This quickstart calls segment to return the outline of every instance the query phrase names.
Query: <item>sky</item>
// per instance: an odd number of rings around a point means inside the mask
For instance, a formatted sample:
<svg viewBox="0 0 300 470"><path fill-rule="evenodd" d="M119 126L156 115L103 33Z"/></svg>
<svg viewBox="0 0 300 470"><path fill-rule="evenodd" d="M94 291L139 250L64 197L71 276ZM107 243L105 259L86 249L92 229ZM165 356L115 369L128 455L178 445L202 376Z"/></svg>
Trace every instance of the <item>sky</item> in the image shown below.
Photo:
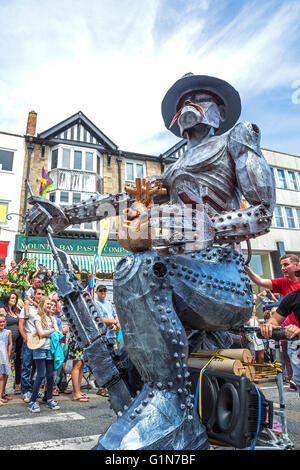
<svg viewBox="0 0 300 470"><path fill-rule="evenodd" d="M241 121L251 121L261 129L261 147L300 156L300 0L84 0L0 0L0 131L25 135L28 111L34 110L38 113L37 132L42 132L72 115L81 111L122 150L159 155L180 140L165 128L161 114L161 100L174 82L189 72L200 75L210 75L226 80L240 92L242 104Z"/></svg>

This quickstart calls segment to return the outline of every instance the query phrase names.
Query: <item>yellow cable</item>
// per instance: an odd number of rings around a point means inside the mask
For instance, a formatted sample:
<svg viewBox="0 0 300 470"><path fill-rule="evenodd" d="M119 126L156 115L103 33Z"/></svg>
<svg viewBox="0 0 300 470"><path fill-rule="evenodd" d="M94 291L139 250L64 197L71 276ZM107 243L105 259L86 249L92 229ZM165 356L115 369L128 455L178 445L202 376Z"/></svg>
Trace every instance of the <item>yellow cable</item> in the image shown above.
<svg viewBox="0 0 300 470"><path fill-rule="evenodd" d="M215 354L210 357L210 358L203 368L201 369L199 377L199 402L198 400L199 406L198 405L199 411L199 415L201 422L202 420L202 393L201 395L202 389L202 379L203 373L206 368L215 357L218 354L219 350L217 350Z"/></svg>
<svg viewBox="0 0 300 470"><path fill-rule="evenodd" d="M282 366L280 362L274 361L273 363L267 364L263 363L262 365L261 363L245 362L241 361L244 366L246 365L258 367L268 367L273 369L275 368L278 372L282 372ZM209 357L211 358L211 360L215 358L224 359L233 359L230 357L217 354L217 352L213 354L211 353L201 353L197 352L195 353L191 353L191 356L198 358L202 358ZM205 367L208 365L206 363Z"/></svg>
<svg viewBox="0 0 300 470"><path fill-rule="evenodd" d="M212 361L212 360L216 358L225 359L232 359L231 357L219 355L218 352L221 350L218 350L214 353L201 353L197 352L195 353L191 353L191 356L202 358L200 357L209 357L208 361L201 370L199 376L199 396L198 401L199 417L202 422L202 377L204 372L207 367ZM243 365L250 365L256 367L268 367L275 370L269 372L259 373L256 375L274 375L282 371L282 363L275 361L270 364L250 363L241 361Z"/></svg>

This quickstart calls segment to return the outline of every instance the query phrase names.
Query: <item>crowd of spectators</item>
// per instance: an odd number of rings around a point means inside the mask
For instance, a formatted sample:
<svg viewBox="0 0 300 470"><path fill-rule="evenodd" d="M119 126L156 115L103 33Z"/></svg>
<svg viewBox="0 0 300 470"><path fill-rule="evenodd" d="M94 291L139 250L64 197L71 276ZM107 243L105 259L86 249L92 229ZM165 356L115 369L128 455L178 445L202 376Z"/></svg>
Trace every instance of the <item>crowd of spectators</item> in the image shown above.
<svg viewBox="0 0 300 470"><path fill-rule="evenodd" d="M84 371L90 371L84 359L83 352L76 342L69 325L62 313L63 302L59 299L57 292L52 290L50 295L46 295L44 286L51 278L53 273L40 264L36 271L31 276L22 298L12 289L4 296L0 310L0 406L7 404L13 397L6 390L8 377L13 376L13 395L21 395L29 410L34 413L40 412L40 401L45 402L50 409L57 411L60 407L53 397L63 394L70 395L75 402L89 402L89 396L81 391ZM120 326L113 307L111 303L105 299L107 288L102 284L96 291L98 312L94 319L98 321L102 320L107 326L107 335L114 338L117 343L116 332ZM98 388L97 394L108 397L108 390L98 387L91 375L91 386ZM5 265L1 265L2 280L6 280L8 275ZM17 269L17 263L12 260L11 271Z"/></svg>

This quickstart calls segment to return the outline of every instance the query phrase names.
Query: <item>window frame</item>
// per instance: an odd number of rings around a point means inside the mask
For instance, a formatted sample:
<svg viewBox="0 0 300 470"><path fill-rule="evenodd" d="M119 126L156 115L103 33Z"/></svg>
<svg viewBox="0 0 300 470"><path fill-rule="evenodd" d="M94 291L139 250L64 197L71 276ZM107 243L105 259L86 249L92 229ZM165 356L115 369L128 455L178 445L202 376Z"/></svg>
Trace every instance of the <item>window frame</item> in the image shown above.
<svg viewBox="0 0 300 470"><path fill-rule="evenodd" d="M70 193L69 191L59 190L60 195L59 196L59 205L62 205L69 204L70 198ZM62 201L61 196L62 198L62 193L64 193L68 195L68 201Z"/></svg>
<svg viewBox="0 0 300 470"><path fill-rule="evenodd" d="M300 187L300 172L294 169L275 167L271 167L274 176L276 188L284 190L299 191ZM287 186L285 187L280 186L279 172L283 172L283 174L284 180ZM296 189L293 185L290 178L290 174L294 175L295 179Z"/></svg>
<svg viewBox="0 0 300 470"><path fill-rule="evenodd" d="M143 169L143 174L142 178L145 178L146 176L146 167L145 162L131 159L126 159L125 162L125 184L130 183L134 183L136 178L137 178L137 172L136 167L137 165L141 165ZM133 164L133 180L128 179L127 176L127 164Z"/></svg>
<svg viewBox="0 0 300 470"><path fill-rule="evenodd" d="M281 168L276 168L277 171L276 172L277 174L278 186L279 189L288 189L288 184L285 172L285 170ZM280 182L281 180L279 176L279 172L282 172L283 174L283 180L286 186L284 187L285 186L280 186Z"/></svg>
<svg viewBox="0 0 300 470"><path fill-rule="evenodd" d="M6 170L1 168L0 171L2 172L13 173L14 171L15 158L15 154L16 150L14 149L10 149L2 147L0 147L0 151L11 153L12 153L12 159L11 170ZM2 165L1 162L0 164Z"/></svg>
<svg viewBox="0 0 300 470"><path fill-rule="evenodd" d="M272 222L272 228L278 228L282 229L282 228L290 230L299 230L300 228L300 207L281 205L276 205L274 209L273 217ZM279 208L281 212L281 217L283 221L283 226L277 224L276 215L275 210L276 212L276 208ZM291 211L294 224L294 227L289 226L289 221L290 217L288 217L287 210L288 209L292 210Z"/></svg>
<svg viewBox="0 0 300 470"><path fill-rule="evenodd" d="M289 189L293 190L294 191L298 191L299 189L299 185L298 185L296 172L293 170L286 170L288 179L288 183ZM294 175L294 182L296 187L292 187L292 183L291 181L290 174Z"/></svg>
<svg viewBox="0 0 300 470"><path fill-rule="evenodd" d="M283 213L282 208L282 206L278 205L277 204L274 208L274 212L273 219L274 224L273 226L277 228L284 228L285 226L285 222ZM283 225L278 225L277 222L277 217L281 218L283 223ZM280 214L278 217L276 214L276 209L278 209L280 210Z"/></svg>
<svg viewBox="0 0 300 470"><path fill-rule="evenodd" d="M95 161L94 154L95 152L91 150L86 150L84 156L84 167L85 171L91 172L92 173L96 173L96 171L94 171ZM92 158L92 169L87 169L87 154L91 154Z"/></svg>
<svg viewBox="0 0 300 470"><path fill-rule="evenodd" d="M59 167L58 165L58 168L70 170L72 169L72 148L69 148L65 146L62 146L61 149L61 163ZM65 167L63 163L64 157L64 151L67 150L69 151L69 167Z"/></svg>
<svg viewBox="0 0 300 470"><path fill-rule="evenodd" d="M294 207L288 206L284 206L284 210L286 218L287 224L287 228L292 229L298 228L296 226L294 213L293 208ZM289 220L292 220L294 225L295 226L290 226L289 224ZM291 216L292 217L288 216L288 213L289 209L291 212Z"/></svg>

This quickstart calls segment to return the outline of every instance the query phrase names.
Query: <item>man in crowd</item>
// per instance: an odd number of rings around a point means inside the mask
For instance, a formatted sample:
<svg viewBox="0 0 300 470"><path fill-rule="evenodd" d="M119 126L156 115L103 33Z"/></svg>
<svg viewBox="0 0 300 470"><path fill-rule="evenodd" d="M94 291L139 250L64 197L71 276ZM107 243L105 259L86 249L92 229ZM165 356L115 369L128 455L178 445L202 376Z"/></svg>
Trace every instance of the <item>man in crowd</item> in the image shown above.
<svg viewBox="0 0 300 470"><path fill-rule="evenodd" d="M22 359L21 382L21 389L23 396L24 401L28 403L30 399L32 391L32 384L31 380L32 374L31 366L33 359L33 351L27 347L27 335L32 332L36 331L34 320L37 314L38 309L35 305L31 304L29 307L29 315L27 320L24 308L21 310L19 318L19 330L21 335L23 339L22 352ZM45 294L45 290L40 287L35 289L33 295L33 300L37 306L40 300Z"/></svg>
<svg viewBox="0 0 300 470"><path fill-rule="evenodd" d="M251 280L257 285L269 290L280 294L285 297L288 294L300 288L299 280L295 273L298 269L299 260L298 256L291 254L281 256L280 261L281 269L284 277L276 279L264 279L254 273L248 265L245 268ZM287 350L288 356L284 354L285 358L286 366L291 389L296 389L295 379L291 376L294 374L294 368L292 356L292 345L288 341ZM292 311L291 311L285 320L283 326L294 325L299 328L299 325ZM284 353L286 344L284 341L282 344Z"/></svg>
<svg viewBox="0 0 300 470"><path fill-rule="evenodd" d="M120 327L117 315L115 309L110 301L106 300L107 290L106 286L101 284L97 286L96 291L96 296L95 303L99 314L96 314L95 318L96 322L102 320L106 325L107 329L106 334L107 338L111 338L116 342L116 330ZM98 386L98 394L105 397L109 396L107 389Z"/></svg>
<svg viewBox="0 0 300 470"><path fill-rule="evenodd" d="M101 315L101 319L107 326L107 330L106 334L107 338L111 338L116 339L116 330L120 327L118 318L115 309L110 301L106 300L107 290L106 286L102 285L99 285L96 290L96 294L97 298L95 301L95 303Z"/></svg>
<svg viewBox="0 0 300 470"><path fill-rule="evenodd" d="M17 264L15 260L12 260L10 264L11 267L10 272L12 273L17 272Z"/></svg>
<svg viewBox="0 0 300 470"><path fill-rule="evenodd" d="M265 325L261 325L261 332L264 337L268 339L272 336L273 329L281 326L293 311L295 319L300 324L300 288L286 295L282 300L275 313L270 318ZM292 323L285 326L285 335L289 340L298 336L298 341L289 341L289 352L293 368L293 376L300 397L300 328L295 324ZM299 264L299 270L300 268L300 262Z"/></svg>

